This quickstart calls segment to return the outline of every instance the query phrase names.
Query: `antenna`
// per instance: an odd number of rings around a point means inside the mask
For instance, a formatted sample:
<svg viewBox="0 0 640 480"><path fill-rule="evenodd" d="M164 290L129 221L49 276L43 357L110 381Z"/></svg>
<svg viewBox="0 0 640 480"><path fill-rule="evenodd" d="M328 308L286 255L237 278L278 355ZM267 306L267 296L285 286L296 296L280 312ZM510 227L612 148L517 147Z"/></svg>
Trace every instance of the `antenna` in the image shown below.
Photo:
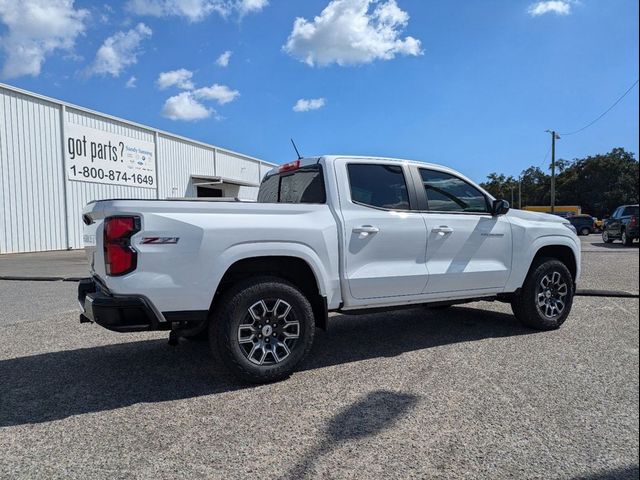
<svg viewBox="0 0 640 480"><path fill-rule="evenodd" d="M296 153L299 161L300 160L303 158L300 154L296 145L293 139L291 137L291 142Z"/></svg>

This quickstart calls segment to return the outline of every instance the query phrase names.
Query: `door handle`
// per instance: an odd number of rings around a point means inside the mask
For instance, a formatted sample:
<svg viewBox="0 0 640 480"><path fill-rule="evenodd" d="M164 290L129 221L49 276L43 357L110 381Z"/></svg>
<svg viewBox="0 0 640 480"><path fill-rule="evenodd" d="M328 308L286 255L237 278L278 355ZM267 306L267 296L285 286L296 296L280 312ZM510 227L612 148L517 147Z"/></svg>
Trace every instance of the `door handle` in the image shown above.
<svg viewBox="0 0 640 480"><path fill-rule="evenodd" d="M452 228L445 225L442 225L438 227L434 227L432 231L442 236L446 235L447 234L453 233L453 229Z"/></svg>
<svg viewBox="0 0 640 480"><path fill-rule="evenodd" d="M363 225L358 227L355 227L351 230L355 233L364 234L374 234L379 232L379 228L371 225Z"/></svg>

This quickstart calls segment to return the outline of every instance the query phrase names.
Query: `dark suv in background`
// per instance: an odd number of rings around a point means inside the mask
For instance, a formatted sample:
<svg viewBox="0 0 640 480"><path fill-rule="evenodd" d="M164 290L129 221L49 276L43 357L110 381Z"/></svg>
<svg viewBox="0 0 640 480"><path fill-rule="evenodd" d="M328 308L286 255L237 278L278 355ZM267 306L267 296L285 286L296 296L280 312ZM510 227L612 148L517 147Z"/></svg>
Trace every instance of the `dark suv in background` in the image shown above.
<svg viewBox="0 0 640 480"><path fill-rule="evenodd" d="M581 215L572 216L567 218L574 227L579 235L588 235L595 232L596 228L594 218L589 215Z"/></svg>
<svg viewBox="0 0 640 480"><path fill-rule="evenodd" d="M639 209L639 205L626 205L618 207L610 218L606 220L603 227L602 238L605 243L610 243L619 238L625 246L630 246L634 239L638 239L639 235L638 221Z"/></svg>

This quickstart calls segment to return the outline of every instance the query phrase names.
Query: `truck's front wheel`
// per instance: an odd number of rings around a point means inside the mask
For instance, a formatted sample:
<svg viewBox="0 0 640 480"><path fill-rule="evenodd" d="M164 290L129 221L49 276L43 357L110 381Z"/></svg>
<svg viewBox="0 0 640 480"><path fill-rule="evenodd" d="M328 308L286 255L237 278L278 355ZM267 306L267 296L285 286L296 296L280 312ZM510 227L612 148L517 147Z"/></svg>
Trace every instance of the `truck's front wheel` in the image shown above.
<svg viewBox="0 0 640 480"><path fill-rule="evenodd" d="M559 328L565 321L571 310L574 293L574 282L571 274L565 264L555 258L541 258L534 265L529 273L519 294L511 302L513 313L522 323L532 328L543 330L550 330Z"/></svg>
<svg viewBox="0 0 640 480"><path fill-rule="evenodd" d="M303 293L290 283L276 277L260 277L241 282L230 289L220 300L220 305L210 323L210 344L230 371L245 381L260 383L275 381L288 377L310 349L313 341L315 325L312 307Z"/></svg>

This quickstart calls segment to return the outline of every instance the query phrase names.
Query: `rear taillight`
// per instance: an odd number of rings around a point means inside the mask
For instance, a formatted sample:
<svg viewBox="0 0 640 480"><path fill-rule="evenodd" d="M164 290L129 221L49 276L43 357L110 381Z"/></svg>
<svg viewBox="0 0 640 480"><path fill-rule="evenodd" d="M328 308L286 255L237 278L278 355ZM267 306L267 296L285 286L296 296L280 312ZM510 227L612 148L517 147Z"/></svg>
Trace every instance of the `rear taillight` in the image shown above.
<svg viewBox="0 0 640 480"><path fill-rule="evenodd" d="M638 222L638 220L636 216L632 216L630 220L630 226L636 226Z"/></svg>
<svg viewBox="0 0 640 480"><path fill-rule="evenodd" d="M132 248L130 240L133 235L140 230L140 221L139 217L131 216L115 216L106 218L104 222L104 251L106 274L112 276L120 276L129 273L135 269L137 264L137 252Z"/></svg>

